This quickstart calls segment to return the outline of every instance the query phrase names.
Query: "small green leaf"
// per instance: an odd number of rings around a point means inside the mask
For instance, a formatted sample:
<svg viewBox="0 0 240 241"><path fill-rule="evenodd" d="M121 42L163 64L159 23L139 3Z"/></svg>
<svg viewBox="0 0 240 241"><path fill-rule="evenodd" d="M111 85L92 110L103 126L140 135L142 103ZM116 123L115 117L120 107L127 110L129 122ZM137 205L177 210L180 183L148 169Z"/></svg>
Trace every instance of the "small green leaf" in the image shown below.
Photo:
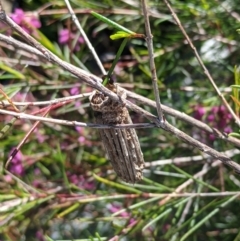
<svg viewBox="0 0 240 241"><path fill-rule="evenodd" d="M232 88L235 88L240 89L240 85L231 85Z"/></svg>
<svg viewBox="0 0 240 241"><path fill-rule="evenodd" d="M240 134L235 132L228 134L228 136L237 137L235 138L240 138Z"/></svg>
<svg viewBox="0 0 240 241"><path fill-rule="evenodd" d="M104 16L93 11L92 10L91 14L102 21L111 26L119 30L120 31L121 31L131 34L135 34L134 32L126 28L111 20L105 17Z"/></svg>
<svg viewBox="0 0 240 241"><path fill-rule="evenodd" d="M101 177L93 173L93 177L98 181L107 185L108 186L115 187L113 188L123 189L123 190L138 194L139 194L143 193L137 189L130 186L127 186L127 185L115 182L109 180Z"/></svg>
<svg viewBox="0 0 240 241"><path fill-rule="evenodd" d="M12 74L13 75L15 79L25 79L25 76L23 74L16 70L6 65L1 62L0 63L0 69L1 69L7 72Z"/></svg>
<svg viewBox="0 0 240 241"><path fill-rule="evenodd" d="M110 35L110 38L113 40L124 38L128 38L132 36L132 35L123 31L118 31L118 32L112 35Z"/></svg>
<svg viewBox="0 0 240 241"><path fill-rule="evenodd" d="M45 47L53 53L59 57L62 58L62 54L60 52L52 42L40 31L38 30L34 30L38 33L37 34L33 36Z"/></svg>
<svg viewBox="0 0 240 241"><path fill-rule="evenodd" d="M130 34L123 31L118 31L118 32L110 36L111 39L114 40L122 38L145 38L145 35L144 34L140 34L136 33Z"/></svg>

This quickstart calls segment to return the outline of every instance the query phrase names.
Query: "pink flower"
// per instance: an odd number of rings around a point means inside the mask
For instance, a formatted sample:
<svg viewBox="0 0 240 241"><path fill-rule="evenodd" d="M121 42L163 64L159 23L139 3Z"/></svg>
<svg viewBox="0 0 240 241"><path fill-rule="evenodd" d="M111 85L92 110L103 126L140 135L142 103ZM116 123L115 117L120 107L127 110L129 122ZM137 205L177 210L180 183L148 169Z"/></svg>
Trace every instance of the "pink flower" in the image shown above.
<svg viewBox="0 0 240 241"><path fill-rule="evenodd" d="M84 128L79 126L75 127L75 128L79 134L79 138L78 139L79 143L83 145L83 144L90 147L92 146L92 142L89 140L87 140L86 136L87 136L84 132Z"/></svg>
<svg viewBox="0 0 240 241"><path fill-rule="evenodd" d="M10 16L15 23L16 23L24 29L24 31L25 31L30 34L31 32L32 34L33 30L37 28L37 29L41 27L41 22L34 16L26 16L23 10L19 8L17 8Z"/></svg>
<svg viewBox="0 0 240 241"><path fill-rule="evenodd" d="M213 122L215 118L216 117L212 114L208 115L207 119L209 122Z"/></svg>
<svg viewBox="0 0 240 241"><path fill-rule="evenodd" d="M74 86L74 87L70 89L70 94L73 95L77 95L81 92L79 92L79 87L78 86Z"/></svg>
<svg viewBox="0 0 240 241"><path fill-rule="evenodd" d="M232 132L233 131L231 127L230 126L226 126L224 129L224 132L228 134Z"/></svg>
<svg viewBox="0 0 240 241"><path fill-rule="evenodd" d="M80 136L78 139L79 142L83 144L86 140L86 138L84 136Z"/></svg>
<svg viewBox="0 0 240 241"><path fill-rule="evenodd" d="M74 184L80 188L85 189L83 190L88 190L90 191L95 189L96 187L96 186L95 182L90 180L86 177L83 175L81 175L73 174L69 172L70 173L67 173L69 181Z"/></svg>
<svg viewBox="0 0 240 241"><path fill-rule="evenodd" d="M195 119L202 120L203 117L206 112L204 107L200 105L198 105L194 107L194 117Z"/></svg>
<svg viewBox="0 0 240 241"><path fill-rule="evenodd" d="M43 135L39 129L35 129L34 132L37 139L39 143L42 143L48 138L44 135Z"/></svg>
<svg viewBox="0 0 240 241"><path fill-rule="evenodd" d="M41 23L37 18L33 17L29 19L29 23L33 26L38 29L41 28Z"/></svg>
<svg viewBox="0 0 240 241"><path fill-rule="evenodd" d="M109 211L112 213L114 213L119 211L123 208L118 204L114 204L116 203L112 204L109 208ZM128 212L124 211L125 212L121 212L120 215L121 217L125 217L126 218L130 217L130 214Z"/></svg>
<svg viewBox="0 0 240 241"><path fill-rule="evenodd" d="M129 222L128 228L134 226L137 222L138 221L134 218L130 216L132 215L128 212L126 211L122 212L119 215L124 218L130 219ZM114 213L119 211L123 208L118 204L114 204L116 203L112 204L110 204L112 205L108 208L110 212Z"/></svg>
<svg viewBox="0 0 240 241"><path fill-rule="evenodd" d="M25 15L23 10L18 8L16 9L15 10L11 15L10 15L13 21L19 25L21 24L24 19Z"/></svg>
<svg viewBox="0 0 240 241"><path fill-rule="evenodd" d="M200 120L205 121L212 127L224 132L228 134L228 133L232 132L231 123L232 117L230 113L228 111L225 106L222 105L218 106L213 106L210 110L206 112L204 108L199 105L198 105L194 107L194 116L195 118ZM214 134L207 135L208 139L206 139L206 135L202 134L198 135L201 136L203 140L200 140L206 142L209 140L212 142L216 139Z"/></svg>
<svg viewBox="0 0 240 241"><path fill-rule="evenodd" d="M73 95L77 95L81 92L79 92L79 87L80 86L76 85L70 89L70 94ZM76 100L74 103L75 107L78 108L81 106L81 101L80 100Z"/></svg>
<svg viewBox="0 0 240 241"><path fill-rule="evenodd" d="M81 102L79 101L75 101L74 104L76 108L79 108L81 106Z"/></svg>
<svg viewBox="0 0 240 241"><path fill-rule="evenodd" d="M10 183L14 180L13 179L12 176L8 175L4 175L3 177L5 182Z"/></svg>
<svg viewBox="0 0 240 241"><path fill-rule="evenodd" d="M24 175L24 167L22 162L23 156L21 152L22 151L18 151L15 155L11 161L10 170L10 172L17 175L22 176ZM11 155L15 153L16 149L14 148L11 153Z"/></svg>
<svg viewBox="0 0 240 241"><path fill-rule="evenodd" d="M75 128L80 135L78 139L79 143L81 144L85 144L86 142L86 138L84 136L84 131L83 127L78 126L76 127Z"/></svg>
<svg viewBox="0 0 240 241"><path fill-rule="evenodd" d="M76 126L75 129L80 133L78 134L83 134L84 129L82 129L84 128L80 126Z"/></svg>
<svg viewBox="0 0 240 241"><path fill-rule="evenodd" d="M41 170L39 168L35 168L34 171L34 175L37 176L41 174Z"/></svg>
<svg viewBox="0 0 240 241"><path fill-rule="evenodd" d="M40 230L36 232L36 237L38 241L45 241L44 235L42 231L41 232Z"/></svg>
<svg viewBox="0 0 240 241"><path fill-rule="evenodd" d="M71 32L67 29L61 29L59 33L59 40L58 40L60 44L66 44L70 41L73 36Z"/></svg>
<svg viewBox="0 0 240 241"><path fill-rule="evenodd" d="M76 34L72 32L71 33L69 29L61 29L59 33L59 40L58 40L60 44L65 45L71 44L74 39L76 38ZM79 36L81 37L78 37L77 42L74 48L75 51L79 51L80 49L80 45L84 43L84 41L83 37Z"/></svg>

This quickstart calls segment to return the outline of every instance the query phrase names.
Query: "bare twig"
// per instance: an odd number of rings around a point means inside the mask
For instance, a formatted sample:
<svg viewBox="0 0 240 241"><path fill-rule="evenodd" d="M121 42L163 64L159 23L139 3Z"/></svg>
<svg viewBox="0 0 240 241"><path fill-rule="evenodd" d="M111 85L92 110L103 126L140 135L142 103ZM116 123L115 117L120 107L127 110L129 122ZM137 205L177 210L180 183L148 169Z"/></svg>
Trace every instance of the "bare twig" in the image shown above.
<svg viewBox="0 0 240 241"><path fill-rule="evenodd" d="M0 94L1 94L6 98L8 102L13 108L16 112L20 112L14 104L11 99L12 98L9 98L7 94L2 90L1 85L0 88Z"/></svg>
<svg viewBox="0 0 240 241"><path fill-rule="evenodd" d="M65 2L69 11L70 15L71 13L72 20L75 24L83 37L86 43L94 58L101 71L103 75L105 75L107 74L97 54L95 50L84 31L73 10L68 0L65 0Z"/></svg>
<svg viewBox="0 0 240 241"><path fill-rule="evenodd" d="M150 167L155 166L155 167L169 164L174 164L179 165L183 163L192 162L198 162L202 161L210 156L207 155L205 154L202 155L186 157L180 157L169 159L159 160L148 162L145 165L146 168ZM228 156L228 157L232 157L240 153L240 151L237 149L232 149L234 150L230 150L223 152L221 153Z"/></svg>
<svg viewBox="0 0 240 241"><path fill-rule="evenodd" d="M192 117L187 115L184 113L167 106L163 105L162 106L162 107L164 114L172 116L185 122L204 131L214 135L217 138L224 140L237 146L240 147L240 140L234 137L226 135L218 130L207 125L207 124L200 121ZM16 106L35 106L50 105L62 102L66 102L72 100L84 97L88 97L93 93L91 92L89 93L81 94L62 98L58 98L53 100L36 102L14 102L12 103ZM145 105L151 106L156 109L156 105L155 101L150 100L147 98L139 95L130 91L123 89L127 94L130 98L134 99ZM136 125L134 124L130 126L136 128L147 128L154 127L157 125L151 124L141 123L143 124L138 124ZM0 105L4 107L10 106L9 102L4 100L0 101ZM82 126L86 127L85 123L76 122L77 127L78 126ZM51 123L55 123L54 120L56 119L51 119ZM37 116L33 116L34 120ZM8 114L12 115L11 112ZM58 124L57 121L56 124ZM76 124L71 124L74 125Z"/></svg>
<svg viewBox="0 0 240 241"><path fill-rule="evenodd" d="M232 7L234 9L228 10L228 8L224 6L223 2L221 2L217 0L214 1L225 10L229 15L230 16L233 18L237 20L237 22L240 22L240 17L239 13L237 13L236 11L232 11L235 9ZM231 4L227 5L231 7Z"/></svg>
<svg viewBox="0 0 240 241"><path fill-rule="evenodd" d="M57 119L44 117L32 115L31 114L19 113L11 111L5 110L0 109L0 113L2 114L14 116L18 118L19 119L25 119L44 122L69 126L77 126L93 128L100 129L127 129L132 128L136 129L141 128L151 128L156 126L155 124L151 123L132 124L112 125L103 125L90 123L86 123L75 121L70 121Z"/></svg>
<svg viewBox="0 0 240 241"><path fill-rule="evenodd" d="M7 36L3 34L0 34L0 41L10 45L13 46L18 49L22 49L29 53L33 54L39 57L45 61L45 57L44 54L37 49L29 45L15 39L10 36Z"/></svg>
<svg viewBox="0 0 240 241"><path fill-rule="evenodd" d="M226 155L222 154L210 147L198 141L187 135L183 132L179 130L173 126L166 122L164 127L163 128L167 131L173 134L178 138L192 146L194 146L198 148L201 151L215 158L220 160L226 165L230 167L235 170L236 173L240 175L240 165L237 163L233 161L228 157Z"/></svg>
<svg viewBox="0 0 240 241"><path fill-rule="evenodd" d="M226 135L218 130L207 125L207 124L200 121L192 117L187 115L184 113L167 106L163 105L162 106L162 107L164 114L172 116L185 122L191 124L191 125L211 134L212 134L217 138L224 140L237 146L240 147L240 140L234 137ZM36 102L14 102L12 103L16 106L35 106L50 105L58 103L72 100L84 97L88 97L93 93L91 92L89 93L81 94L62 98L58 98L53 100ZM156 102L132 92L127 90L123 89L127 94L130 98L134 99L145 105L148 105L154 107L152 108L156 108ZM142 125L140 124L134 125L134 124L130 127L139 128L146 128L155 127L155 125L154 124L146 125L146 123L142 123ZM2 100L4 101L0 101L0 105L4 106L2 107L10 106L10 102ZM84 123L80 123L81 126L85 126ZM54 119L51 119L53 124ZM76 125L78 125L77 122Z"/></svg>
<svg viewBox="0 0 240 241"><path fill-rule="evenodd" d="M157 77L154 59L153 43L152 41L153 35L152 37L151 30L148 16L148 12L146 2L145 0L142 0L142 4L143 12L145 20L146 39L147 44L148 48L149 56L150 68L152 77L152 81L155 99L156 103L157 111L159 119L162 124L164 123L164 118L162 110L161 105L160 97L158 88Z"/></svg>
<svg viewBox="0 0 240 241"><path fill-rule="evenodd" d="M187 197L193 197L191 198L200 197L225 197L237 195L240 195L240 192L235 191L237 192L213 192L189 193L175 193L170 196L174 198ZM2 202L0 205L0 212L5 212L19 206L20 204L30 202L34 200L39 199L39 197L37 197L35 193L33 194L29 194L28 197L16 198ZM115 195L117 194L107 195L109 196L104 198L107 200L131 199L135 199L140 197L151 198L155 197L162 198L169 196L169 193L143 193L139 194L127 194ZM70 194L66 197L63 199L67 202L65 203L70 202L69 205L71 205L73 201L74 203L78 202L83 203L89 203L97 201L101 201L103 197L98 195L80 195L74 194ZM57 197L60 202L61 200L60 195L58 198L58 194L54 195L52 194L57 192L61 188L59 188L54 192L50 194L45 193L43 194L41 193L42 197L46 198L47 196L50 199ZM119 215L121 213L125 211L127 211L127 209L122 209L122 210L113 214L113 216Z"/></svg>
<svg viewBox="0 0 240 241"><path fill-rule="evenodd" d="M201 151L210 155L211 156L220 160L226 165L230 167L235 170L236 173L240 174L240 165L237 163L231 160L231 159L208 146L198 141L171 125L166 121L165 121L164 125L160 127L168 132L172 134L179 139L180 139L185 142L192 146L196 147ZM128 105L129 109L130 108L134 111L140 114L146 116L149 120L153 121L158 127L158 119L153 115L149 115L149 113L141 108L135 105ZM127 101L127 105L130 102L128 101Z"/></svg>
<svg viewBox="0 0 240 241"><path fill-rule="evenodd" d="M221 92L218 88L213 79L211 75L206 67L203 62L197 50L193 44L190 38L186 32L180 21L178 17L175 13L168 0L164 0L165 3L168 8L172 14L173 17L183 34L189 44L195 55L200 65L204 71L205 74L212 85L214 89L223 103L226 107L233 117L237 125L240 126L240 121L239 119L230 106Z"/></svg>
<svg viewBox="0 0 240 241"><path fill-rule="evenodd" d="M6 170L7 169L9 164L11 161L16 155L22 146L27 140L29 137L32 132L33 134L33 132L40 123L40 121L36 121L32 127L24 137L13 151L7 161L5 165ZM46 116L51 109L51 106L49 106L43 115L44 116Z"/></svg>
<svg viewBox="0 0 240 241"><path fill-rule="evenodd" d="M185 122L204 131L214 135L215 137L229 142L239 147L240 147L240 139L234 138L236 137L228 136L227 134L223 133L215 128L213 128L209 126L205 123L194 118L184 113L162 104L162 108L165 115L166 114L172 116ZM145 97L139 95L130 91L126 90L127 95L131 98L136 100L145 105L148 105L154 107L152 108L156 108L156 104L155 101L153 101Z"/></svg>
<svg viewBox="0 0 240 241"><path fill-rule="evenodd" d="M191 125L211 134L212 134L217 138L224 140L237 146L240 147L240 140L234 137L226 135L218 130L207 125L207 124L200 121L192 117L187 115L184 113L167 106L163 105L162 106L162 107L164 114L172 116L185 122L191 124ZM80 94L78 95L61 98L57 98L53 100L36 102L14 102L12 103L16 106L35 106L50 105L55 104L61 102L65 102L76 99L84 97L89 97L92 93L91 91L90 93ZM130 98L134 99L145 105L151 106L156 109L156 102L132 92L125 89L123 89L127 94ZM143 124L139 124L135 125L134 123L131 127L138 128L146 128L155 127L155 125L153 124L146 125L146 123L141 123ZM10 106L10 102L3 100L1 102L0 100L0 104L4 107ZM77 127L78 126L87 126L83 123L79 124L76 122ZM55 123L54 120L56 119L51 119L51 123ZM11 113L8 114L12 115ZM32 117L35 118L37 117Z"/></svg>
<svg viewBox="0 0 240 241"><path fill-rule="evenodd" d="M16 106L35 106L50 105L62 102L67 102L71 100L79 99L80 98L88 97L94 92L90 92L88 93L87 93L71 96L61 98L57 98L52 100L46 101L26 102L14 102L13 100L13 104ZM3 107L10 106L10 103L8 101L4 100L0 100L0 106L2 105Z"/></svg>

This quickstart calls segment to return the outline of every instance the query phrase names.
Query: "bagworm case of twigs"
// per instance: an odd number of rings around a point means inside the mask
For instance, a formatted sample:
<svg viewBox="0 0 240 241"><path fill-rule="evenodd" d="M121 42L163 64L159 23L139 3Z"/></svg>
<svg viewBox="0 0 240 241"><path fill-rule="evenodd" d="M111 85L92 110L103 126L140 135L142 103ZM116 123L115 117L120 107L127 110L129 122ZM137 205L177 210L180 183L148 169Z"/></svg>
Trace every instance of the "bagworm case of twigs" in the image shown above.
<svg viewBox="0 0 240 241"><path fill-rule="evenodd" d="M113 168L119 177L126 182L130 183L134 183L142 179L142 172L144 168L144 161L143 156L137 135L135 129L99 129L100 136ZM95 91L90 97L90 103L95 115L95 120L97 124L115 125L118 124L132 124L132 121L130 117L127 109L123 103L116 102L112 100L107 96L97 91ZM114 84L107 84L106 87L121 97L122 100L126 99L126 93L118 88L118 85Z"/></svg>

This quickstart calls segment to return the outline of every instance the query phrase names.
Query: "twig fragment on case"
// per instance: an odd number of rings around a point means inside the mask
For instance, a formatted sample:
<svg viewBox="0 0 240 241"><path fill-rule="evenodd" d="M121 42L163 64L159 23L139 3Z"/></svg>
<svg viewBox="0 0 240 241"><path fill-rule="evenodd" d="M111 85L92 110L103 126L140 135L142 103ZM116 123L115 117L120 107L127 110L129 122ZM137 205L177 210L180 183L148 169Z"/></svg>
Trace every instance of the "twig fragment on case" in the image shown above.
<svg viewBox="0 0 240 241"><path fill-rule="evenodd" d="M130 183L134 183L142 179L142 172L144 168L144 161L143 156L138 138L135 129L99 129L100 136L113 168L119 177L126 182ZM106 124L110 125L123 124L132 124L131 117L130 119L129 113L123 102L121 103L112 100L107 96L97 91L90 96L90 103L95 115L95 120L97 124ZM126 93L118 88L117 84L112 84L108 83L106 87L118 95L122 100L126 99Z"/></svg>

